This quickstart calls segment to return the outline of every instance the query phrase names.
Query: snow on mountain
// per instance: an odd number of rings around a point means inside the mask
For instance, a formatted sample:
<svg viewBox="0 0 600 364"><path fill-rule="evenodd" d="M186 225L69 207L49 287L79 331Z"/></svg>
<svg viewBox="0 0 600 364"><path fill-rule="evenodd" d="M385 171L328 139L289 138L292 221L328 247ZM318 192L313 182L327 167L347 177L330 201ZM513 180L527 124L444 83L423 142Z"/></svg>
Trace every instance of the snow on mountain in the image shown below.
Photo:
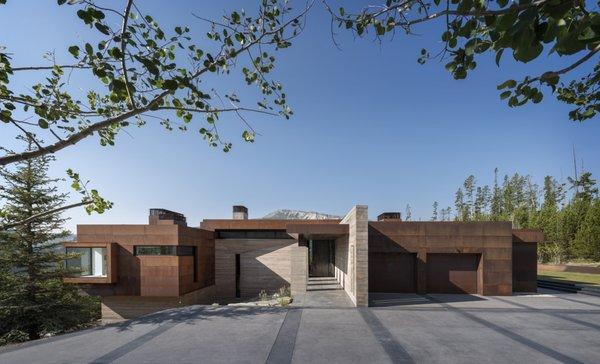
<svg viewBox="0 0 600 364"><path fill-rule="evenodd" d="M263 219L273 219L296 220L313 220L334 219L338 219L342 217L338 216L311 211L304 211L284 209L279 209L264 216Z"/></svg>

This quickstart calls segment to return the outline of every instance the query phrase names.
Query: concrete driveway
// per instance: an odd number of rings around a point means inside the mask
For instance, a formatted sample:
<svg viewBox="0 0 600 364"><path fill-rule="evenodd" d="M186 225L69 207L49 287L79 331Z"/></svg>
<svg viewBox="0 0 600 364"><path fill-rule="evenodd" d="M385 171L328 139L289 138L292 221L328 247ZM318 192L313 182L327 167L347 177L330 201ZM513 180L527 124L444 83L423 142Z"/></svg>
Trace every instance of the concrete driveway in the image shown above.
<svg viewBox="0 0 600 364"><path fill-rule="evenodd" d="M600 363L600 297L545 291L551 294L526 295L507 297L483 297L460 295L380 295L372 297L375 307L359 309L340 306L335 308L314 306L315 300L310 300L311 305L286 309L196 306L165 311L121 324L102 327L22 345L0 349L0 363L290 363L347 363L351 362L380 363L401 362L488 363L534 363L547 362Z"/></svg>

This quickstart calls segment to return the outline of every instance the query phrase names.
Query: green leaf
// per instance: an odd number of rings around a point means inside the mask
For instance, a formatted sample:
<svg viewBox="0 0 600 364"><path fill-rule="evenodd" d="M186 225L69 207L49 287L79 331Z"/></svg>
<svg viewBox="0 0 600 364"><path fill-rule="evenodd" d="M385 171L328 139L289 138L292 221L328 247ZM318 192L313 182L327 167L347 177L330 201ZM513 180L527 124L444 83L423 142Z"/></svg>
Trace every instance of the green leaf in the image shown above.
<svg viewBox="0 0 600 364"><path fill-rule="evenodd" d="M513 51L513 56L515 60L520 61L526 63L536 58L540 55L543 50L542 43L537 42L533 45L521 43L517 49Z"/></svg>
<svg viewBox="0 0 600 364"><path fill-rule="evenodd" d="M110 35L110 28L102 23L96 22L95 25L96 29L102 33L106 35Z"/></svg>
<svg viewBox="0 0 600 364"><path fill-rule="evenodd" d="M497 88L499 90L506 88L514 88L517 84L517 82L516 81L511 79L504 82L503 83L498 85Z"/></svg>
<svg viewBox="0 0 600 364"><path fill-rule="evenodd" d="M38 121L38 125L43 129L47 129L49 126L48 122L45 119L41 118Z"/></svg>
<svg viewBox="0 0 600 364"><path fill-rule="evenodd" d="M505 91L500 94L500 98L503 100L507 98L511 95L512 91L508 90L509 91Z"/></svg>
<svg viewBox="0 0 600 364"><path fill-rule="evenodd" d="M79 56L79 52L80 50L78 46L72 46L68 48L69 53L70 53L76 58L80 57Z"/></svg>

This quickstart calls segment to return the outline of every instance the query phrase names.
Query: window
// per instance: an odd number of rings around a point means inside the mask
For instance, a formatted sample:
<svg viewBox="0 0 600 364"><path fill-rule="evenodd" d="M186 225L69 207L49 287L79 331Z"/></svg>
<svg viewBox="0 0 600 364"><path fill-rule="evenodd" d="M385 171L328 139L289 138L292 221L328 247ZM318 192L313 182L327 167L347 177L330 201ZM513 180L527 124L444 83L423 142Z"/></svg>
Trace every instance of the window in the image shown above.
<svg viewBox="0 0 600 364"><path fill-rule="evenodd" d="M134 255L139 256L158 256L162 255L177 256L194 256L194 246L183 246L167 245L162 246L134 246Z"/></svg>
<svg viewBox="0 0 600 364"><path fill-rule="evenodd" d="M73 271L73 274L80 276L106 277L107 273L107 259L106 248L98 247L91 248L79 247L69 247L65 249L67 254L77 254L78 256L67 260L66 265L69 270Z"/></svg>
<svg viewBox="0 0 600 364"><path fill-rule="evenodd" d="M291 239L292 237L287 234L285 230L218 230L217 233L217 238L220 239Z"/></svg>
<svg viewBox="0 0 600 364"><path fill-rule="evenodd" d="M236 298L240 298L241 296L240 282L241 274L241 269L240 254L235 254L235 279L236 277L235 296Z"/></svg>

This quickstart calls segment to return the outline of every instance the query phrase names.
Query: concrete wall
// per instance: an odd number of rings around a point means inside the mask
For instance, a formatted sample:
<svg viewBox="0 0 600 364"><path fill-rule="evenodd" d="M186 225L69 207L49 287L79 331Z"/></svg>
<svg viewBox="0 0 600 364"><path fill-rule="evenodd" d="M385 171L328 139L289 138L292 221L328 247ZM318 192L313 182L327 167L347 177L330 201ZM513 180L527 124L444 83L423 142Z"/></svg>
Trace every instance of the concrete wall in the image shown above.
<svg viewBox="0 0 600 364"><path fill-rule="evenodd" d="M368 210L367 206L361 205L357 205L344 217L340 223L349 225L347 262L345 276L345 290L357 307L368 307ZM340 271L344 268L344 262L340 259ZM344 244L340 243L340 248L344 249Z"/></svg>
<svg viewBox="0 0 600 364"><path fill-rule="evenodd" d="M236 270L235 255L240 253L240 292L242 298L257 296L262 289L273 294L283 286L290 286L292 279L292 252L297 244L296 240L290 239L257 240L253 239L217 239L215 250L215 281L218 299L225 301L235 299L236 283L235 268Z"/></svg>
<svg viewBox="0 0 600 364"><path fill-rule="evenodd" d="M292 296L300 295L306 293L308 280L308 248L307 243L300 243L296 242L291 248L291 290Z"/></svg>
<svg viewBox="0 0 600 364"><path fill-rule="evenodd" d="M346 291L350 296L349 288L352 287L351 280L353 276L350 272L351 270L349 256L349 246L348 237L344 236L336 239L335 244L335 277L338 282Z"/></svg>
<svg viewBox="0 0 600 364"><path fill-rule="evenodd" d="M207 287L190 292L178 297L153 297L131 296L109 296L101 298L101 314L103 323L108 323L121 321L127 319L132 319L140 316L167 309L195 304L210 304L214 303L216 289L214 285Z"/></svg>

